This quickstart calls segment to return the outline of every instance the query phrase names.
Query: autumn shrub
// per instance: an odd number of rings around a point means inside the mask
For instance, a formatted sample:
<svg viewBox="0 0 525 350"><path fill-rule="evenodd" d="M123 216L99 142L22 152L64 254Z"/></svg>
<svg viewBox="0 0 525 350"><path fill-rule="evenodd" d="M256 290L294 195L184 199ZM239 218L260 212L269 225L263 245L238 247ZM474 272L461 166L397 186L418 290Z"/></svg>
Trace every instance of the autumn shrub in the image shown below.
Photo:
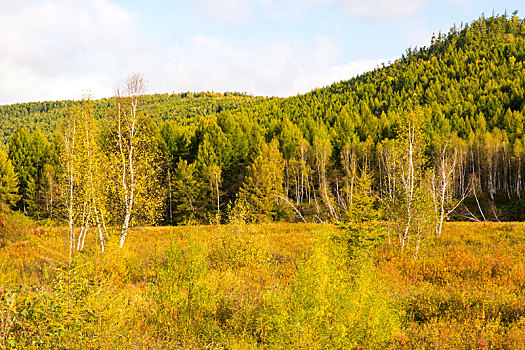
<svg viewBox="0 0 525 350"><path fill-rule="evenodd" d="M73 258L69 264L67 233L63 229L46 227L42 233L29 229L22 240L9 241L0 251L0 348L135 348L139 349L194 348L236 349L331 348L359 349L476 348L512 349L522 347L525 331L525 264L523 260L525 246L524 225L517 223L447 223L442 236L424 238L417 258L410 249L401 250L397 243L390 244L379 226L294 224L246 224L241 220L233 220L229 225L133 229L123 250L118 247L118 235L111 235L104 253L100 253L94 236L82 252L73 251Z"/></svg>
<svg viewBox="0 0 525 350"><path fill-rule="evenodd" d="M484 348L507 349L520 348L523 339L525 315L523 305L525 278L525 268L523 262L523 252L525 251L524 226L518 223L451 223L445 226L445 231L442 237L430 238L418 259L408 254L403 254L385 245L378 248L373 254L382 271L389 276L388 282L401 300L406 313L406 321L403 327L405 334L397 345L407 349L418 348Z"/></svg>
<svg viewBox="0 0 525 350"><path fill-rule="evenodd" d="M75 349L98 348L109 342L114 344L126 337L125 321L131 319L129 312L133 310L128 296L113 283L112 279L97 275L96 270L92 264L81 259L76 259L71 266L63 266L48 285L24 285L16 287L4 288L0 294L0 304L3 314L10 310L11 319L8 332L4 333L4 344L12 345L18 348L42 348L49 349L64 348ZM121 307L126 304L126 308Z"/></svg>
<svg viewBox="0 0 525 350"><path fill-rule="evenodd" d="M265 229L270 227L235 224L215 229L212 241L192 241L186 246L173 241L158 272L158 279L151 291L151 306L145 313L156 333L166 346L248 348L253 347L280 348L374 348L390 344L401 331L403 315L380 274L364 255L358 259L350 256L348 246L332 239L327 232L320 233L311 249L303 250L301 255L276 255L271 246L270 233L265 234ZM289 264L294 266L292 273Z"/></svg>
<svg viewBox="0 0 525 350"><path fill-rule="evenodd" d="M234 224L223 226L215 229L213 242L211 242L209 253L207 258L212 268L224 270L232 269L237 270L246 267L255 267L267 259L268 247L264 240L254 229L254 225Z"/></svg>
<svg viewBox="0 0 525 350"><path fill-rule="evenodd" d="M212 310L209 309L211 303L206 303L204 299L213 294L211 289L213 285L207 284L206 275L207 270L204 251L199 246L191 244L184 248L179 246L176 242L172 242L161 265L158 270L156 282L150 293L150 297L153 304L153 309L144 310L149 321L148 326L154 330L155 335L168 344L172 343L182 346L187 342L195 342L201 330L206 328L207 319Z"/></svg>
<svg viewBox="0 0 525 350"><path fill-rule="evenodd" d="M401 330L402 314L381 277L367 258L350 261L346 246L325 238L314 247L311 256L298 264L297 279L294 285L288 290L276 290L271 292L273 302L267 309L266 318L272 322L265 322L264 339L274 348L314 348L318 349L333 348L380 348L391 343Z"/></svg>
<svg viewBox="0 0 525 350"><path fill-rule="evenodd" d="M20 212L14 212L8 211L6 212L0 212L0 247L4 246L10 242L14 242L22 240L26 238L29 233L33 232L38 228L34 221Z"/></svg>

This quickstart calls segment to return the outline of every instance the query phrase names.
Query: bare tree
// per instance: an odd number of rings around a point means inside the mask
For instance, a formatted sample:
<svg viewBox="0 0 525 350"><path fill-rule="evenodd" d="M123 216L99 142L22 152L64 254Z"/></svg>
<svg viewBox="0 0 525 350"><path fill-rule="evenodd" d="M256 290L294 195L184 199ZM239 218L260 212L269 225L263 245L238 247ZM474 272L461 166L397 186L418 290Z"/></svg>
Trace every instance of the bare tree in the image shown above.
<svg viewBox="0 0 525 350"><path fill-rule="evenodd" d="M521 198L521 192L522 188L521 184L522 180L522 158L524 151L523 145L520 139L516 139L514 144L513 151L513 155L516 171L515 184L515 188L516 194L518 198Z"/></svg>
<svg viewBox="0 0 525 350"><path fill-rule="evenodd" d="M454 179L454 175L457 168L458 151L455 147L452 151L446 141L438 149L434 162L434 171L431 171L430 178L430 190L436 218L435 223L435 235L441 235L444 220L460 205L470 192L470 190L463 191L460 197L453 201L453 193L452 188Z"/></svg>
<svg viewBox="0 0 525 350"><path fill-rule="evenodd" d="M317 170L319 185L319 192L322 199L328 208L331 216L335 221L339 220L336 210L334 206L327 174L328 163L332 152L332 147L330 140L327 136L315 136L314 141L314 146L315 162Z"/></svg>
<svg viewBox="0 0 525 350"><path fill-rule="evenodd" d="M70 251L70 261L75 239L74 226L75 214L74 216L75 187L76 181L75 176L77 159L76 147L77 125L77 114L75 110L70 110L67 115L64 123L62 136L63 148L63 157L60 157L60 161L66 178L67 186L67 197L66 202L69 233L68 232Z"/></svg>
<svg viewBox="0 0 525 350"><path fill-rule="evenodd" d="M128 231L135 203L135 192L137 184L135 175L136 161L136 146L138 133L143 119L138 117L137 112L139 101L145 89L145 84L143 76L138 73L128 78L126 92L128 105L127 107L119 89L117 89L116 94L118 146L121 161L120 168L120 174L124 207L124 219L121 229L120 248L124 244Z"/></svg>
<svg viewBox="0 0 525 350"><path fill-rule="evenodd" d="M416 184L416 180L418 169L414 158L419 156L420 154L417 143L417 131L415 115L411 114L408 119L406 130L406 137L403 141L403 145L401 149L402 155L400 165L400 178L404 191L404 198L406 206L406 221L404 229L400 238L402 247L404 247L407 238L412 224L413 214L412 209L414 201L414 197Z"/></svg>
<svg viewBox="0 0 525 350"><path fill-rule="evenodd" d="M357 158L356 153L354 148L347 144L342 149L341 161L344 171L344 187L343 191L345 195L344 208L346 211L348 206L352 206L353 202L353 198L356 179L357 173Z"/></svg>

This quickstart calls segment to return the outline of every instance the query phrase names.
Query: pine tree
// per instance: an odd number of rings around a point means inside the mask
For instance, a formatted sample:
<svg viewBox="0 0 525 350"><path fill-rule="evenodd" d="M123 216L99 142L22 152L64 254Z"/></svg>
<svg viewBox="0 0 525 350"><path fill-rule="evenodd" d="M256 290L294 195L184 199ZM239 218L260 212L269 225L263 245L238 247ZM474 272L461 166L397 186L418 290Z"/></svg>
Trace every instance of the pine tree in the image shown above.
<svg viewBox="0 0 525 350"><path fill-rule="evenodd" d="M351 247L357 247L364 248L379 244L381 244L384 234L383 225L379 223L380 211L376 204L377 200L377 196L372 189L373 177L365 166L360 172L359 176L356 175L354 192L352 201L345 212L343 218L346 222L339 227L345 230L336 237L347 241Z"/></svg>
<svg viewBox="0 0 525 350"><path fill-rule="evenodd" d="M33 168L31 156L30 137L28 130L24 127L19 127L12 136L9 146L9 150L8 154L16 172L18 174L19 184L18 195L19 193L18 209L27 213L28 202L32 199L28 190L29 184L33 175Z"/></svg>
<svg viewBox="0 0 525 350"><path fill-rule="evenodd" d="M184 223L190 222L196 219L198 207L202 189L198 180L197 175L196 167L194 163L189 163L185 160L181 159L178 163L173 178L172 187L174 202L174 212L176 221Z"/></svg>
<svg viewBox="0 0 525 350"><path fill-rule="evenodd" d="M15 206L19 199L20 199L20 195L18 193L18 177L11 162L7 154L4 150L0 149L0 201L2 205L2 212L5 206Z"/></svg>
<svg viewBox="0 0 525 350"><path fill-rule="evenodd" d="M222 172L219 164L219 160L209 139L211 134L205 134L204 138L199 147L199 150L197 156L197 166L203 183L207 183L203 192L204 198L201 199L205 204L203 209L208 212L213 212L213 209L216 209L216 217L219 218L220 214L220 197L221 193L220 188L222 180L221 176Z"/></svg>
<svg viewBox="0 0 525 350"><path fill-rule="evenodd" d="M248 173L239 194L238 200L244 201L248 204L251 215L254 221L267 221L275 217L278 203L278 196L283 195L283 181L284 161L278 147L278 142L275 138L270 144L263 143L260 154L249 168Z"/></svg>

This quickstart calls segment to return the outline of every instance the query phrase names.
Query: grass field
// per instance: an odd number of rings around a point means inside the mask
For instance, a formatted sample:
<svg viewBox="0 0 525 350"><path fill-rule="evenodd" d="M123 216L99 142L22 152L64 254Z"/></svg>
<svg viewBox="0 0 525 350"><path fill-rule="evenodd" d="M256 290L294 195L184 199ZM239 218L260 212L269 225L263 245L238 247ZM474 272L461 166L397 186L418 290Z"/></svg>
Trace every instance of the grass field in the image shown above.
<svg viewBox="0 0 525 350"><path fill-rule="evenodd" d="M333 238L341 235L342 229L335 226L311 224L276 224L137 228L131 232L124 248L120 250L116 247L117 236L111 238L107 253L101 254L95 241L88 242L86 251L75 253L70 263L66 230L62 228L40 227L18 216L12 216L1 229L3 241L0 251L0 348L88 349L93 348L195 349L206 348L235 349L265 348L416 349L525 349L525 223L447 223L442 238L428 237L424 239L417 260L412 249L401 251L395 243L389 244L387 239L370 249L350 249L346 243Z"/></svg>

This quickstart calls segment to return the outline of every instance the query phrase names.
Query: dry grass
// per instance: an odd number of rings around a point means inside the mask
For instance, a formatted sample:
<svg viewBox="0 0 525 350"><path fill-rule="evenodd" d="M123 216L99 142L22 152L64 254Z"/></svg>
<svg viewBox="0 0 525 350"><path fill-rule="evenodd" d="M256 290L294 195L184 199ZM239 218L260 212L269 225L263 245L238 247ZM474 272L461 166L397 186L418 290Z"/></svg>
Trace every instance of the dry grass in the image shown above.
<svg viewBox="0 0 525 350"><path fill-rule="evenodd" d="M118 234L112 234L107 253L101 254L93 237L84 252L76 252L72 265L68 264L67 236L63 228L27 226L25 233L6 241L0 249L0 319L0 347L39 348L102 348L277 348L473 348L520 349L525 342L525 223L448 223L442 237L426 237L418 258L385 242L372 250L368 259L353 259L344 245L329 239L339 230L334 226L311 224L282 224L135 228L130 234L123 250L117 249Z"/></svg>

